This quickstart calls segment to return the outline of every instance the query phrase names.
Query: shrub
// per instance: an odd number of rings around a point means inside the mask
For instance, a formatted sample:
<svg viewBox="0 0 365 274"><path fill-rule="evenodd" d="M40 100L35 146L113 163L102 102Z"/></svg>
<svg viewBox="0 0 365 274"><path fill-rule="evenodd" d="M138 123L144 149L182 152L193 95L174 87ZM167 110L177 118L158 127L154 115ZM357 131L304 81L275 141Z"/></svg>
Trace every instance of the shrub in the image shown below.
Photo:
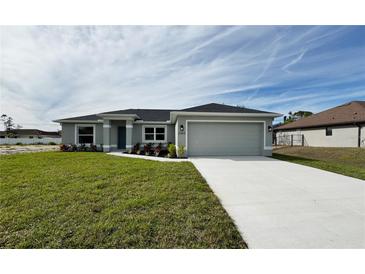
<svg viewBox="0 0 365 274"><path fill-rule="evenodd" d="M56 145L56 143L54 142L49 142L48 145Z"/></svg>
<svg viewBox="0 0 365 274"><path fill-rule="evenodd" d="M20 142L17 142L16 145L24 145Z"/></svg>
<svg viewBox="0 0 365 274"><path fill-rule="evenodd" d="M144 150L143 150L145 155L150 155L152 151L152 144L150 143L144 145Z"/></svg>
<svg viewBox="0 0 365 274"><path fill-rule="evenodd" d="M64 152L68 151L68 146L64 144L61 144L60 147L60 151Z"/></svg>
<svg viewBox="0 0 365 274"><path fill-rule="evenodd" d="M133 154L137 154L137 151L141 150L140 149L140 143L136 143L133 147L132 151L130 152Z"/></svg>
<svg viewBox="0 0 365 274"><path fill-rule="evenodd" d="M85 144L81 144L81 145L77 147L77 151L83 152L87 151L86 145Z"/></svg>
<svg viewBox="0 0 365 274"><path fill-rule="evenodd" d="M84 152L95 152L102 151L102 146L101 144L100 149L95 145L86 146L85 144L82 144L78 146L74 144L73 145L69 145L61 144L60 147L60 151L65 152L73 152L77 151Z"/></svg>
<svg viewBox="0 0 365 274"><path fill-rule="evenodd" d="M175 158L176 156L176 147L175 145L170 143L169 145L168 143L168 157L171 158Z"/></svg>
<svg viewBox="0 0 365 274"><path fill-rule="evenodd" d="M178 147L177 154L179 158L181 158L185 157L185 151L186 153L185 148L185 146L183 145L179 145Z"/></svg>
<svg viewBox="0 0 365 274"><path fill-rule="evenodd" d="M95 145L91 145L90 147L90 151L93 152L97 152L97 146Z"/></svg>
<svg viewBox="0 0 365 274"><path fill-rule="evenodd" d="M160 143L155 147L154 152L155 156L158 157L160 156L162 149L162 144Z"/></svg>

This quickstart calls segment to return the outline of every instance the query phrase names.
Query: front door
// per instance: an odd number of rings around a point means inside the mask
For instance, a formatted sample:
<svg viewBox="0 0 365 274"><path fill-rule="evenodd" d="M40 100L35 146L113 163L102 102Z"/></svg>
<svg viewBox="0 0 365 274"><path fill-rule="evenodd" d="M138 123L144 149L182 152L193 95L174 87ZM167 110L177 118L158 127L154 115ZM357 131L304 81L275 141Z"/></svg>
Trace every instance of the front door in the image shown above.
<svg viewBox="0 0 365 274"><path fill-rule="evenodd" d="M118 149L125 149L126 147L126 127L118 127Z"/></svg>

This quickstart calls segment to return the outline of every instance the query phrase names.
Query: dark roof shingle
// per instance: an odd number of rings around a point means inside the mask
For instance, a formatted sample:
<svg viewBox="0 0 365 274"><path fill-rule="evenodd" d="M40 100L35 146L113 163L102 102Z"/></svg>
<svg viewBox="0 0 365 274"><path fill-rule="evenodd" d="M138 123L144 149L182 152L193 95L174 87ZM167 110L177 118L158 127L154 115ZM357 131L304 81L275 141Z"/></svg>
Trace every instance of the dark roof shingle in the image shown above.
<svg viewBox="0 0 365 274"><path fill-rule="evenodd" d="M148 121L168 121L170 118L170 112L173 110L159 109L125 109L127 110L122 110L106 112L100 114L136 114L141 120Z"/></svg>
<svg viewBox="0 0 365 274"><path fill-rule="evenodd" d="M101 119L102 118L98 116L95 114L91 114L93 115L89 115L73 117L61 119L58 120L65 120L63 121L72 120L76 120L83 121L83 120L87 121L94 120L92 121Z"/></svg>
<svg viewBox="0 0 365 274"><path fill-rule="evenodd" d="M57 120L55 121L59 121L85 120L96 120L101 119L102 114L134 114L138 116L140 120L147 121L168 121L170 118L170 113L174 111L181 112L209 112L232 113L253 113L272 114L271 112L267 112L248 108L231 106L222 104L211 103L190 108L177 110L165 109L129 109L113 111L105 112L98 114L68 118Z"/></svg>
<svg viewBox="0 0 365 274"><path fill-rule="evenodd" d="M211 104L207 104L189 108L183 109L179 111L194 112L220 112L225 113L223 112L232 113L271 113L254 109L251 109L243 107L233 106L221 104L213 103L209 103Z"/></svg>

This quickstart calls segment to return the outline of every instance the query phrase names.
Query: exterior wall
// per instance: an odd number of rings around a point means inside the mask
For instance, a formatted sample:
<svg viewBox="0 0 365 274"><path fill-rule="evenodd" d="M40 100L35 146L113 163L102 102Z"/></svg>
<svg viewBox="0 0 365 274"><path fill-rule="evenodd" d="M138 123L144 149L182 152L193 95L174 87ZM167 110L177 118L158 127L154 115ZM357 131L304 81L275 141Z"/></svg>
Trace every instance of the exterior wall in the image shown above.
<svg viewBox="0 0 365 274"><path fill-rule="evenodd" d="M4 138L0 138L0 144L14 144L18 143L25 144L37 144L39 143L44 144L48 144L51 142L58 144L61 144L61 138L48 138L50 137L38 138L10 138L6 137Z"/></svg>
<svg viewBox="0 0 365 274"><path fill-rule="evenodd" d="M61 124L62 128L62 133L61 131L62 139L62 143L65 144L75 144L75 128L76 124L83 124L81 123L63 123ZM83 123L86 124L91 124L95 125L95 135L96 133L95 139L95 143L98 145L103 144L103 127L101 123L96 123L98 124L92 123Z"/></svg>
<svg viewBox="0 0 365 274"><path fill-rule="evenodd" d="M166 125L167 127L167 134L166 143L172 142L170 143L175 143L175 126L174 124L170 124L152 123L154 124L148 123L150 124L134 124L133 126L132 143L133 145L137 143L143 144L142 131L142 126L145 125Z"/></svg>
<svg viewBox="0 0 365 274"><path fill-rule="evenodd" d="M75 144L75 124L73 123L62 123L61 126L62 128L61 133L62 143L65 144Z"/></svg>
<svg viewBox="0 0 365 274"><path fill-rule="evenodd" d="M103 124L99 123L97 125L96 123L95 129L96 133L96 137L95 139L96 145L100 145L103 144Z"/></svg>
<svg viewBox="0 0 365 274"><path fill-rule="evenodd" d="M305 129L289 131L277 131L277 137L282 136L299 135L304 134L304 146L323 147L358 147L358 126L338 126L336 127L332 127L332 136L326 136L325 132L327 128L319 128ZM364 133L365 135L364 126L362 129L362 139L365 138ZM362 145L365 146L365 144Z"/></svg>
<svg viewBox="0 0 365 274"><path fill-rule="evenodd" d="M177 128L176 130L177 132L176 145L184 145L186 148L186 137L187 129L188 125L187 120L205 120L228 121L257 121L263 124L263 127L265 127L265 147L263 143L264 148L261 155L268 156L272 156L272 132L268 132L268 126L272 126L272 117L239 117L217 116L207 116L201 115L203 116L178 116L176 123ZM179 131L182 124L184 127L184 132Z"/></svg>
<svg viewBox="0 0 365 274"><path fill-rule="evenodd" d="M363 125L361 129L361 137L360 146L364 148L365 148L365 125Z"/></svg>
<svg viewBox="0 0 365 274"><path fill-rule="evenodd" d="M104 145L107 143L102 139L108 138L110 141L110 150L114 150L117 149L118 141L118 126L126 126L126 121L122 120L118 121L113 119L110 123L110 128L103 127L103 123L99 123L95 124L95 128L96 134L95 138L98 145L102 144ZM75 125L83 123L61 123L62 129L62 143L67 144L75 144ZM133 124L131 140L133 145L137 143L142 143L142 124ZM167 124L167 142L175 143L175 124ZM156 123L152 125L163 125L160 123ZM92 124L90 123L84 123L87 124Z"/></svg>

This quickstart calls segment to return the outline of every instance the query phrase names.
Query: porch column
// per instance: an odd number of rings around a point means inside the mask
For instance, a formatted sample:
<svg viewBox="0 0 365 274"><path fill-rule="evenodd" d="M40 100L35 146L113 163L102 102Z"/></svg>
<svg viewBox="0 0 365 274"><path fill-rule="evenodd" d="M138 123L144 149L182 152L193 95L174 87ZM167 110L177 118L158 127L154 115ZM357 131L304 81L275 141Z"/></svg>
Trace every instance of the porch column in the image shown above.
<svg viewBox="0 0 365 274"><path fill-rule="evenodd" d="M132 141L133 124L133 121L131 120L127 120L126 123L126 149L129 150L127 149L132 149L133 146Z"/></svg>
<svg viewBox="0 0 365 274"><path fill-rule="evenodd" d="M105 152L109 152L111 148L110 145L110 140L111 124L110 120L108 120L104 119L103 126L103 151Z"/></svg>

